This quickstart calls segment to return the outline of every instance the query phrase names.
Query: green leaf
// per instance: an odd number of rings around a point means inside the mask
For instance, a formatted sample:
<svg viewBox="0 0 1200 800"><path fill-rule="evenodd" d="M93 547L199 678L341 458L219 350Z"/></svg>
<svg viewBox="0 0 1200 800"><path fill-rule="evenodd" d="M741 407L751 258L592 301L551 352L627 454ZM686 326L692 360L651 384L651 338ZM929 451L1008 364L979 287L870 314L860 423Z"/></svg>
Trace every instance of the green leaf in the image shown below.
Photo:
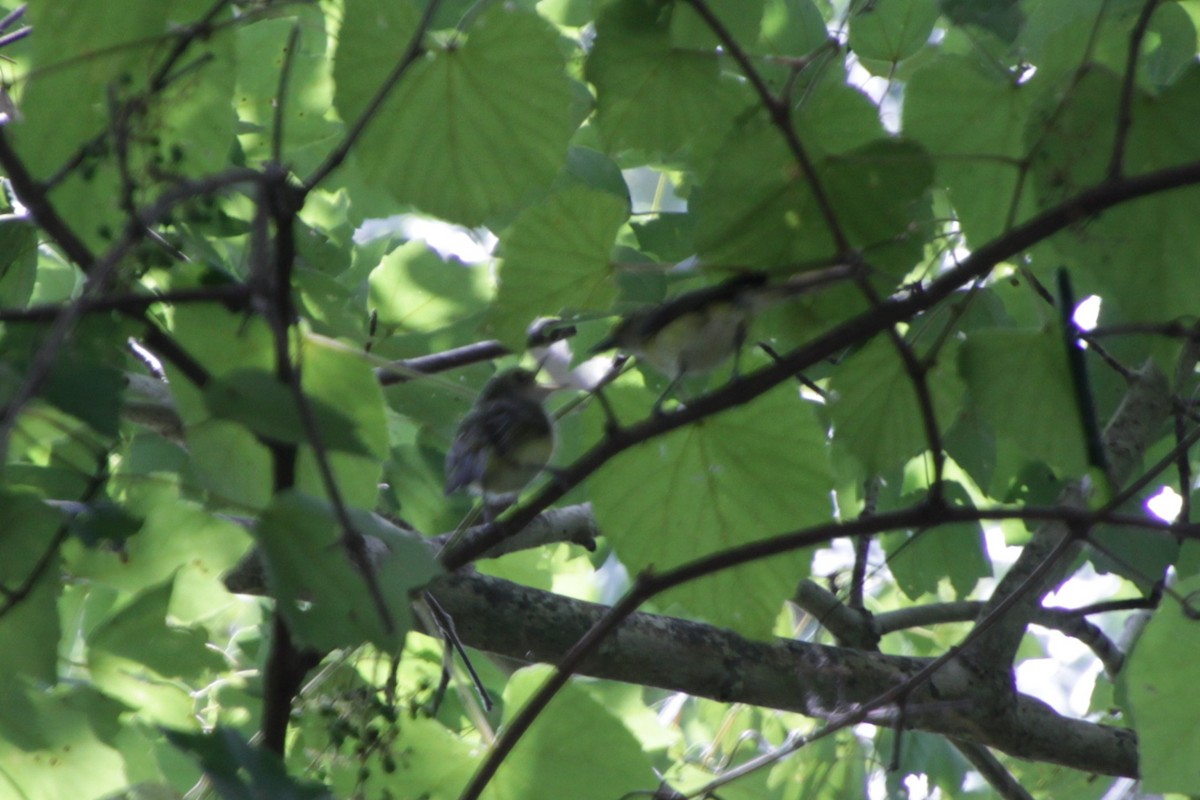
<svg viewBox="0 0 1200 800"><path fill-rule="evenodd" d="M24 697L21 704L26 713L20 723L26 732L35 731L39 742L37 749L21 749L10 735L0 736L0 761L4 766L5 787L12 797L45 800L67 800L108 796L129 785L125 759L112 740L118 726L118 714L125 708L87 688L79 687L69 691L20 691ZM4 688L6 705L18 688L10 683Z"/></svg>
<svg viewBox="0 0 1200 800"><path fill-rule="evenodd" d="M280 758L265 748L252 746L237 732L227 728L218 728L211 733L203 734L167 730L165 734L173 745L197 759L214 787L224 800L253 800L264 797L278 798L278 800L313 800L331 798L329 792L321 785L295 779L288 775Z"/></svg>
<svg viewBox="0 0 1200 800"><path fill-rule="evenodd" d="M981 331L969 335L960 352L960 372L970 391L970 403L990 425L997 436L1011 440L1031 459L1044 460L1064 475L1082 475L1087 469L1086 446L1078 405L1068 369L1064 343L1057 330L1007 330Z"/></svg>
<svg viewBox="0 0 1200 800"><path fill-rule="evenodd" d="M1141 635L1122 675L1133 727L1138 736L1139 766L1144 787L1148 792L1194 794L1200 790L1200 730L1195 722L1200 716L1200 701L1192 687L1190 670L1183 667L1200 660L1200 622L1185 612L1179 602L1163 602ZM1200 591L1200 579L1193 577L1179 583L1173 588L1194 610Z"/></svg>
<svg viewBox="0 0 1200 800"><path fill-rule="evenodd" d="M125 383L119 371L109 365L94 362L72 352L58 355L41 393L44 398L65 412L74 416L87 424L100 434L111 437L117 435L121 399Z"/></svg>
<svg viewBox="0 0 1200 800"><path fill-rule="evenodd" d="M237 119L233 101L238 74L237 37L222 34L193 41L188 51L194 66L175 75L160 97L161 120L156 121L157 146L155 154L172 174L197 178L220 170L227 164ZM309 88L304 79L305 65L301 64L291 75L285 127L285 140L289 140L305 116L297 107ZM170 23L190 24L205 15L211 8L196 0L176 0L172 5ZM313 45L314 25L307 28L309 41L301 44L302 51ZM219 14L215 21L219 24L230 20Z"/></svg>
<svg viewBox="0 0 1200 800"><path fill-rule="evenodd" d="M437 720L418 717L414 719L404 719L391 746L378 748L370 755L376 756L362 765L363 757L330 759L328 781L336 797L407 797L414 787L419 787L422 800L458 800L481 757L481 749L466 736L457 735ZM412 666L411 654L407 653L401 664L401 671ZM352 738L342 747L348 750L354 745ZM454 702L452 694L447 696L447 705Z"/></svg>
<svg viewBox="0 0 1200 800"><path fill-rule="evenodd" d="M1197 50L1197 30L1192 20L1178 3L1158 4L1151 19L1141 55L1143 77L1154 86L1165 86L1175 81L1194 60Z"/></svg>
<svg viewBox="0 0 1200 800"><path fill-rule="evenodd" d="M88 670L92 683L107 696L127 703L140 720L171 727L191 727L194 722L194 700L183 681L196 681L227 666L226 659L209 648L208 638L202 628L186 629L167 625L167 614L174 583L173 579L141 592L129 603L92 630L88 638Z"/></svg>
<svg viewBox="0 0 1200 800"><path fill-rule="evenodd" d="M51 549L56 533L65 522L59 512L43 504L40 498L31 492L5 489L0 496L0 585L13 592L30 581L28 594L24 598L9 597L6 591L0 608L15 603L0 619L0 672L7 675L21 676L43 683L52 683L57 675L57 644L60 626L56 603L61 587L59 577L60 561L56 551ZM39 573L35 575L39 562L49 554L48 559Z"/></svg>
<svg viewBox="0 0 1200 800"><path fill-rule="evenodd" d="M664 262L679 262L696 252L693 240L695 232L695 219L692 214L682 213L666 213L638 221L631 221L630 225L637 239L639 250L646 254Z"/></svg>
<svg viewBox="0 0 1200 800"><path fill-rule="evenodd" d="M19 308L26 306L32 296L36 280L37 260L37 242L36 229L28 221L12 219L0 221L0 307Z"/></svg>
<svg viewBox="0 0 1200 800"><path fill-rule="evenodd" d="M767 0L764 10L759 51L768 53L798 57L808 54L828 40L829 34L823 16L811 0Z"/></svg>
<svg viewBox="0 0 1200 800"><path fill-rule="evenodd" d="M597 105L596 116L601 135L610 153L632 148L658 154L669 154L688 146L704 148L706 141L715 141L726 132L743 104L741 92L732 84L720 79L716 55L672 48L670 18L659 5L638 0L618 0L605 6L596 17L596 39L585 64L585 77L596 89Z"/></svg>
<svg viewBox="0 0 1200 800"><path fill-rule="evenodd" d="M365 175L391 192L397 200L450 220L473 226L511 209L534 193L546 189L563 164L572 125L569 113L572 93L554 29L538 16L494 5L476 17L463 42L415 62L384 104L356 148L360 163L371 165ZM335 72L338 110L344 120L356 120L386 76L413 24L411 4L362 0L349 4L340 36Z"/></svg>
<svg viewBox="0 0 1200 800"><path fill-rule="evenodd" d="M1089 538L1097 544L1098 548L1088 548L1087 555L1097 572L1119 575L1137 585L1145 592L1151 592L1171 565L1177 563L1180 555L1180 542L1176 537L1130 526L1100 525L1089 534Z"/></svg>
<svg viewBox="0 0 1200 800"><path fill-rule="evenodd" d="M640 745L627 728L604 707L575 686L568 684L557 695L532 728L522 737L483 796L489 800L527 800L531 797L570 797L574 800L609 800L655 782L651 766ZM522 669L511 678L504 692L505 722L509 721L551 674L550 667L540 666ZM595 753L603 753L605 758L597 759Z"/></svg>
<svg viewBox="0 0 1200 800"><path fill-rule="evenodd" d="M708 0L706 5L720 23L739 44L753 42L760 30L765 0ZM712 49L721 44L707 22L687 3L679 3L674 6L671 13L669 30L671 47L683 50L697 50Z"/></svg>
<svg viewBox="0 0 1200 800"><path fill-rule="evenodd" d="M202 391L194 386L168 362L165 366L174 403L184 425L190 459L189 476L222 499L245 508L261 508L268 501L271 491L270 454L250 430L238 424L213 418ZM245 368L273 371L271 335L265 322L258 317L247 318L216 306L192 304L175 308L172 315L172 332L177 341L215 378Z"/></svg>
<svg viewBox="0 0 1200 800"><path fill-rule="evenodd" d="M1191 212L1200 196L1200 190L1190 188L1121 205L1088 224L1075 225L1053 240L1056 250L1070 264L1080 292L1096 292L1104 298L1106 313L1137 321L1166 319L1189 314L1200 304L1200 286L1193 280L1194 254L1200 247L1200 237ZM1103 179L1109 163L1120 78L1102 70L1090 70L1074 89L1064 109L1047 106L1037 118L1045 123L1035 134L1045 141L1034 164L1033 175L1041 204L1050 205ZM1200 145L1187 127L1200 111L1200 67L1193 66L1176 84L1155 98L1135 92L1126 164L1127 174L1138 174L1200 159ZM1148 265L1153 265L1153 279L1148 279Z"/></svg>
<svg viewBox="0 0 1200 800"><path fill-rule="evenodd" d="M623 452L590 480L589 487L596 520L624 564L635 573L652 566L658 573L691 560L827 520L831 478L827 462L825 435L810 409L791 387L782 387L746 405ZM809 554L798 553L759 561L687 584L659 599L664 604L675 602L692 614L760 636L767 636L782 602L794 589L796 581L808 573ZM753 585L756 590L748 595L738 588Z"/></svg>
<svg viewBox="0 0 1200 800"><path fill-rule="evenodd" d="M388 454L388 434L381 386L363 354L319 337L307 337L302 344L302 388L318 405L330 409L353 424L353 436L366 450L325 453L344 504L365 508L373 507L377 497L383 461ZM326 496L327 487L316 462L314 449L304 446L298 453L297 487L315 496Z"/></svg>
<svg viewBox="0 0 1200 800"><path fill-rule="evenodd" d="M991 32L1004 42L1012 43L1017 36L1024 19L1019 0L940 0L939 5L943 13L959 26L973 24Z"/></svg>
<svg viewBox="0 0 1200 800"><path fill-rule="evenodd" d="M926 594L936 594L941 579L948 578L958 598L965 598L973 591L979 579L992 575L991 563L988 559L982 526L978 523L960 523L917 531L889 533L881 536L881 542L888 556L888 566L895 578L899 587L909 599L915 600ZM953 506L970 508L972 503L959 483L948 482L943 485L947 502Z"/></svg>
<svg viewBox="0 0 1200 800"><path fill-rule="evenodd" d="M875 110L863 95L841 84L821 84L793 118L794 129L803 132L803 143L828 197L831 209L850 244L866 249L873 263L902 275L921 255L922 243L912 234L916 225L931 218L926 195L932 176L932 162L914 143L876 138L881 131ZM726 142L691 206L697 218L697 248L708 263L775 267L829 258L836 249L829 225L802 169L777 127L757 117L738 129Z"/></svg>
<svg viewBox="0 0 1200 800"><path fill-rule="evenodd" d="M149 667L164 678L196 679L206 672L218 670L226 664L221 655L207 649L207 638L202 630L167 625L167 618L173 587L173 580L151 588L139 594L118 613L93 629L88 639L91 659L103 654L121 657Z"/></svg>
<svg viewBox="0 0 1200 800"><path fill-rule="evenodd" d="M442 261L423 241L410 241L390 252L369 275L369 304L377 311L379 324L404 331L421 332L438 330L483 310L489 294L485 270L468 267L459 263Z"/></svg>
<svg viewBox="0 0 1200 800"><path fill-rule="evenodd" d="M843 155L831 158L826 167L826 187L839 222L852 243L859 245L868 253L872 264L899 278L923 257L925 243L922 228L928 229L932 221L932 214L927 195L933 176L933 162L920 146L910 141L888 139L877 140Z"/></svg>
<svg viewBox="0 0 1200 800"><path fill-rule="evenodd" d="M24 164L36 178L45 179L59 171L88 141L111 129L109 96L124 98L144 89L145 77L152 73L159 36L165 33L167 4L156 0L135 0L107 9L85 0L45 1L32 3L27 16L40 31L32 40L31 78L21 98L21 122L6 127ZM123 211L113 199L120 196L119 178L111 146L103 142L87 150L82 164L49 192L56 211L88 245L97 246L119 228ZM144 134L136 119L132 124L137 135Z"/></svg>
<svg viewBox="0 0 1200 800"><path fill-rule="evenodd" d="M71 520L70 526L73 534L89 547L100 545L123 545L125 541L141 529L143 521L119 506L101 501L93 501L88 508Z"/></svg>
<svg viewBox="0 0 1200 800"><path fill-rule="evenodd" d="M915 54L928 40L940 12L933 0L875 0L864 5L850 18L849 47L862 58L897 62Z"/></svg>
<svg viewBox="0 0 1200 800"><path fill-rule="evenodd" d="M526 327L537 317L554 315L570 310L607 309L616 297L616 286L611 275L610 256L617 232L628 217L629 210L627 204L610 194L576 185L523 212L504 235L501 244L500 286L492 318L498 338L514 347L523 347Z"/></svg>
<svg viewBox="0 0 1200 800"><path fill-rule="evenodd" d="M212 617L215 592L226 597L220 577L243 556L251 541L244 528L179 496L179 487L154 483L129 496L128 514L144 517L139 533L126 540L120 553L104 548L69 547L64 554L68 571L93 586L112 587L123 592L140 593L175 578L169 616L181 624L192 624Z"/></svg>
<svg viewBox="0 0 1200 800"><path fill-rule="evenodd" d="M325 18L318 7L301 5L288 10L295 18L260 19L235 28L238 65L236 107L240 133L238 140L248 159L259 162L270 160L277 113L280 117L282 161L302 175L315 168L341 137L342 126L328 116L333 91L331 71L326 53ZM287 94L279 98L280 74L286 62L288 66ZM297 26L300 30L295 53L287 53L288 40ZM224 122L219 116L214 122Z"/></svg>
<svg viewBox="0 0 1200 800"><path fill-rule="evenodd" d="M302 494L287 492L277 495L260 520L256 534L263 549L272 590L293 634L309 646L321 649L360 645L368 640L386 652L398 653L411 626L408 592L428 582L437 571L433 557L421 542L396 533L366 513L355 512L352 519L359 534L377 536L386 532L390 555L376 561L374 575L394 624L389 632L362 576L351 563L330 506Z"/></svg>
<svg viewBox="0 0 1200 800"><path fill-rule="evenodd" d="M866 474L871 475L898 465L928 448L928 441L916 389L895 346L882 334L851 357L835 371L829 385L834 397L829 406L836 442L843 442L862 464ZM952 425L962 394L961 384L945 362L950 360L944 356L926 375L936 420L941 431Z"/></svg>
<svg viewBox="0 0 1200 800"><path fill-rule="evenodd" d="M263 437L293 444L305 444L311 440L292 390L282 384L272 375L258 369L239 369L213 381L204 388L205 401L214 418L237 422ZM310 397L308 401L322 445L330 450L361 454L371 452L356 434L353 422L336 408Z"/></svg>
<svg viewBox="0 0 1200 800"><path fill-rule="evenodd" d="M568 150L567 161L563 171L555 182L553 189L557 192L580 184L591 189L609 193L623 202L626 207L631 206L630 191L619 165L610 157L598 151L586 147L574 146Z"/></svg>
<svg viewBox="0 0 1200 800"><path fill-rule="evenodd" d="M903 116L903 132L921 144L934 158L939 185L945 186L967 240L975 247L1002 233L1010 224L1022 221L1033 209L1027 192L1019 193L1023 177L1017 161L1024 156L1024 131L1029 112L1029 89L979 66L969 58L944 55L916 72L906 89Z"/></svg>

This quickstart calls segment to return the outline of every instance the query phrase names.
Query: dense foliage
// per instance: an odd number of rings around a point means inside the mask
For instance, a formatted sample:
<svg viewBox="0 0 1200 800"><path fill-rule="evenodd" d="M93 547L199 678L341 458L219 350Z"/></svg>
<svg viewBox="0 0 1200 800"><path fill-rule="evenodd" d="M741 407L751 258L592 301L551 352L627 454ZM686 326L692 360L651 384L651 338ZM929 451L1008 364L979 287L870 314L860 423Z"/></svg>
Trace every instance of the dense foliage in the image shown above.
<svg viewBox="0 0 1200 800"><path fill-rule="evenodd" d="M170 797L621 798L1100 797L1137 777L1146 791L1200 794L1200 700L1188 677L1200 657L1193 485L1200 294L1200 77L1197 0L245 0L34 0L3 21L5 123L0 128L0 464L0 796L28 798ZM552 466L508 511L455 537L476 501L443 494L443 461L459 421L490 374L519 362L555 379L559 445ZM785 298L758 314L736 359L675 385L648 364L589 353L622 314L757 271ZM1179 508L1147 509L1170 486Z"/></svg>

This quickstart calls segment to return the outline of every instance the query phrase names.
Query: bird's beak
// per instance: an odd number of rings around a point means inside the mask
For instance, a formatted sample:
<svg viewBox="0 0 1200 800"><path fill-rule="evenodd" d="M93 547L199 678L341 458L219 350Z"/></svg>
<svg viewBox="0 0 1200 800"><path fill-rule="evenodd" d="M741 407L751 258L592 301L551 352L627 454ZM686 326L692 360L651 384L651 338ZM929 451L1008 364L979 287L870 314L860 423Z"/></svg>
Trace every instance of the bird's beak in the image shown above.
<svg viewBox="0 0 1200 800"><path fill-rule="evenodd" d="M561 384L542 384L540 383L536 385L535 391L540 398L543 399L547 398L555 392L567 387Z"/></svg>

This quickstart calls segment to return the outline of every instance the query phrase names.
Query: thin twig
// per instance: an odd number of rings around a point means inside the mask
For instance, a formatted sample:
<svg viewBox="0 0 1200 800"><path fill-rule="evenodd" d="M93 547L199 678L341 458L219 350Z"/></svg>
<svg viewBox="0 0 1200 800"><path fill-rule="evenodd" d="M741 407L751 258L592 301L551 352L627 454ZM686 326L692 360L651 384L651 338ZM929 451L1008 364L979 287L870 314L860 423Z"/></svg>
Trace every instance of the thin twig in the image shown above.
<svg viewBox="0 0 1200 800"><path fill-rule="evenodd" d="M1082 609L1068 609L1040 607L1034 611L1031 620L1033 624L1057 631L1078 640L1090 648L1111 675L1116 675L1120 670L1124 657L1119 648L1094 624L1087 621ZM931 604L878 614L874 618L879 634L884 635L916 627L938 624L971 622L978 617L984 606L983 601L958 601Z"/></svg>
<svg viewBox="0 0 1200 800"><path fill-rule="evenodd" d="M206 13L198 20L182 28L176 35L175 44L151 77L149 84L149 90L151 94L161 91L171 82L171 71L195 41L206 38L211 35L214 30L213 22L231 0L216 0Z"/></svg>
<svg viewBox="0 0 1200 800"><path fill-rule="evenodd" d="M1125 71L1123 77L1116 119L1112 153L1107 172L1109 179L1117 179L1123 174L1124 162L1129 131L1132 124L1132 108L1139 54L1152 17L1161 0L1146 0L1131 33Z"/></svg>
<svg viewBox="0 0 1200 800"><path fill-rule="evenodd" d="M1000 800L1033 800L1033 796L1018 782L1001 761L982 745L960 739L951 739L954 746L971 764L997 793Z"/></svg>
<svg viewBox="0 0 1200 800"><path fill-rule="evenodd" d="M850 608L861 611L865 608L864 603L866 578L869 560L871 537L864 535L854 539L855 558L851 576L849 595L847 604ZM863 484L864 500L860 517L870 517L876 513L878 497L881 481L876 475L867 479Z"/></svg>
<svg viewBox="0 0 1200 800"><path fill-rule="evenodd" d="M287 95L292 69L295 59L301 30L298 20L292 28L285 46L283 63L280 69L279 81L274 108L274 115L271 136L271 160L277 164L282 164L283 136L283 117L287 102Z"/></svg>
<svg viewBox="0 0 1200 800"><path fill-rule="evenodd" d="M832 237L839 259L851 254L851 248L819 176L815 165L799 138L792 121L791 110L786 103L775 97L747 54L728 29L717 17L704 0L685 0L707 25L721 43L723 48L736 62L755 91L774 124L779 130L802 171Z"/></svg>
<svg viewBox="0 0 1200 800"><path fill-rule="evenodd" d="M487 340L432 354L394 362L376 369L375 373L382 386L389 386L410 381L419 376L434 374L514 354L512 350L496 340ZM569 325L556 325L548 329L531 332L526 343L528 348L543 347L575 335L576 329Z"/></svg>
<svg viewBox="0 0 1200 800"><path fill-rule="evenodd" d="M25 26L10 33L0 36L0 48L2 48L27 37L33 32L32 26Z"/></svg>
<svg viewBox="0 0 1200 800"><path fill-rule="evenodd" d="M363 111L350 127L343 139L326 158L324 162L303 182L303 190L307 192L312 190L341 165L368 125L374 118L390 94L412 65L424 54L423 39L431 24L435 13L440 4L440 0L429 0L406 47L397 64Z"/></svg>
<svg viewBox="0 0 1200 800"><path fill-rule="evenodd" d="M179 305L218 302L233 310L241 310L247 306L250 295L249 288L240 282L217 286L207 286L172 290L154 293L132 293L93 298L82 303L80 313L84 315L116 311L128 316L135 316L156 305ZM49 303L23 308L0 308L0 323L42 323L54 320L64 309L64 303Z"/></svg>
<svg viewBox="0 0 1200 800"><path fill-rule="evenodd" d="M44 551L19 586L13 589L0 586L0 593L4 598L4 604L0 608L0 620L27 598L53 562L54 557L70 534L72 517L68 516L59 525ZM111 453L111 449L105 448L97 458L96 467L77 502L87 504L93 500L108 479L108 459Z"/></svg>
<svg viewBox="0 0 1200 800"><path fill-rule="evenodd" d="M929 489L931 502L939 503L943 502L945 456L940 429L937 419L928 380L930 364L918 360L912 349L893 325L885 331L901 360L916 395L927 446L933 463L934 473ZM871 305L877 308L884 302L865 277L860 277L855 283Z"/></svg>

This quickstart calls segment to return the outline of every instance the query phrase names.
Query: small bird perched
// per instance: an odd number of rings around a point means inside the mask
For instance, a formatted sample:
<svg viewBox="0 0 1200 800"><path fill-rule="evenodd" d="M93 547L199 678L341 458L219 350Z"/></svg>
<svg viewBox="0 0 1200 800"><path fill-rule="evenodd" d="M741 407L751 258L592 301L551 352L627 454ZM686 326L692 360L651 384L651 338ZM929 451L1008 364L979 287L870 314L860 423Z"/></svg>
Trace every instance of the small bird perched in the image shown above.
<svg viewBox="0 0 1200 800"><path fill-rule="evenodd" d="M683 294L659 305L635 311L623 318L606 337L591 350L596 353L615 348L631 353L651 364L671 380L659 401L660 405L681 378L708 372L731 357L738 356L745 340L750 319L758 309L756 294L766 286L767 276L762 272L739 274L719 284Z"/></svg>
<svg viewBox="0 0 1200 800"><path fill-rule="evenodd" d="M537 384L534 372L520 368L511 368L495 374L484 387L471 409L460 424L446 459L446 495L465 487L484 497L485 510L509 504L524 486L534 479L547 465L555 447L554 424L542 405L545 398L560 387Z"/></svg>
<svg viewBox="0 0 1200 800"><path fill-rule="evenodd" d="M735 358L734 373L738 370L737 358L745 341L750 323L755 315L778 302L805 294L822 286L846 280L855 273L851 264L802 273L776 284L768 284L768 274L761 272L741 273L715 285L679 295L658 305L634 311L623 318L591 352L596 353L615 348L630 353L651 364L670 379L670 383L657 402L657 408L682 378L709 372L731 357Z"/></svg>

